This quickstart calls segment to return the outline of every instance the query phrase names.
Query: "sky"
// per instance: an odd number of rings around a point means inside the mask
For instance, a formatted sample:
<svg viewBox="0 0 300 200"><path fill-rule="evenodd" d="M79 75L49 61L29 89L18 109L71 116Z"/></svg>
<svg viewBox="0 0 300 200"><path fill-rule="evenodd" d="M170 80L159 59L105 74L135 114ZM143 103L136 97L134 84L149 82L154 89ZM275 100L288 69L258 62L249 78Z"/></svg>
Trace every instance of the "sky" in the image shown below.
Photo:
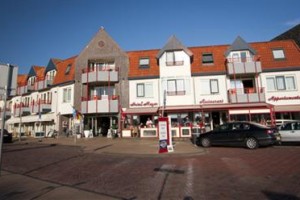
<svg viewBox="0 0 300 200"><path fill-rule="evenodd" d="M51 58L65 59L79 54L99 30L102 25L108 34L113 38L124 51L158 49L164 46L170 36L175 35L186 47L231 44L238 35L248 42L268 41L300 23L300 0L253 0L249 1L239 0L229 0L225 1L219 0L103 0L0 0L0 63L8 63L18 66L19 74L28 74L32 65L46 66Z"/></svg>

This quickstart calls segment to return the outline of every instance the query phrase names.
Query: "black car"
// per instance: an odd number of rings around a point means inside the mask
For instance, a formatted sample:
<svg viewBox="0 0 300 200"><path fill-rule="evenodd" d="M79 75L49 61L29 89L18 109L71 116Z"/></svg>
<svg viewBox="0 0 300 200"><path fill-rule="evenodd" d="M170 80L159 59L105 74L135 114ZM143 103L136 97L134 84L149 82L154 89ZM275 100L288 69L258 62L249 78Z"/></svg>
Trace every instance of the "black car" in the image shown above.
<svg viewBox="0 0 300 200"><path fill-rule="evenodd" d="M3 142L6 143L11 143L12 141L12 134L10 133L5 129L3 129L4 136L3 137ZM0 135L1 137L1 133L2 133L0 128Z"/></svg>
<svg viewBox="0 0 300 200"><path fill-rule="evenodd" d="M230 122L223 124L211 131L201 134L198 138L198 143L204 147L208 147L212 145L233 146L244 146L250 149L254 149L260 146L266 146L275 144L280 142L280 136L277 129L268 127L257 123L251 122Z"/></svg>

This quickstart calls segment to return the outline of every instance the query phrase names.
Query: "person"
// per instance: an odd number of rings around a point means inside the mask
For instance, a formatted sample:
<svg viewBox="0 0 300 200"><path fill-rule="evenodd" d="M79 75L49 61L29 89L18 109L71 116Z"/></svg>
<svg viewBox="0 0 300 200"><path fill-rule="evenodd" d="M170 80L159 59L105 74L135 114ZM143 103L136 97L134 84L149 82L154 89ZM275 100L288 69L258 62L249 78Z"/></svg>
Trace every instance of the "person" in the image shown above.
<svg viewBox="0 0 300 200"><path fill-rule="evenodd" d="M152 126L153 124L150 118L149 117L146 123L147 128L153 127Z"/></svg>

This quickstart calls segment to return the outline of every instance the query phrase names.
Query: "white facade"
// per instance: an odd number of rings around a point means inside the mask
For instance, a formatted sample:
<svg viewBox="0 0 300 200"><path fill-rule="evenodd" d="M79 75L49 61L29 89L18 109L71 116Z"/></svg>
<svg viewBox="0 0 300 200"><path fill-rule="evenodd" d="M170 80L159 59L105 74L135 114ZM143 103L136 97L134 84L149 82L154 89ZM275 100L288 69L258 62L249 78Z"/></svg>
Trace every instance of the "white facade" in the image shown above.
<svg viewBox="0 0 300 200"><path fill-rule="evenodd" d="M158 107L159 105L159 80L157 79L144 79L140 80L131 80L129 83L130 90L129 91L129 107L131 108L146 107Z"/></svg>
<svg viewBox="0 0 300 200"><path fill-rule="evenodd" d="M300 85L300 71L282 71L280 72L269 72L261 74L263 87L264 86L266 89L266 99L267 103L269 103L273 105L299 105L300 103L300 91L299 93Z"/></svg>

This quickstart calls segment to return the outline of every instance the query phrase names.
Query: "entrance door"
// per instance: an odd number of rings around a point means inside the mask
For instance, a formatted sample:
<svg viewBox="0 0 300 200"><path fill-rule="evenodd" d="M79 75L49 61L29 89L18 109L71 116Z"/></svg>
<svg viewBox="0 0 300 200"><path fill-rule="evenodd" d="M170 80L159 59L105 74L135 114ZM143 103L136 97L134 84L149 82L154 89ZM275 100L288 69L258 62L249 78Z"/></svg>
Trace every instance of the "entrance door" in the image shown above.
<svg viewBox="0 0 300 200"><path fill-rule="evenodd" d="M215 127L220 125L220 113L218 112L212 112L213 127L215 128Z"/></svg>

